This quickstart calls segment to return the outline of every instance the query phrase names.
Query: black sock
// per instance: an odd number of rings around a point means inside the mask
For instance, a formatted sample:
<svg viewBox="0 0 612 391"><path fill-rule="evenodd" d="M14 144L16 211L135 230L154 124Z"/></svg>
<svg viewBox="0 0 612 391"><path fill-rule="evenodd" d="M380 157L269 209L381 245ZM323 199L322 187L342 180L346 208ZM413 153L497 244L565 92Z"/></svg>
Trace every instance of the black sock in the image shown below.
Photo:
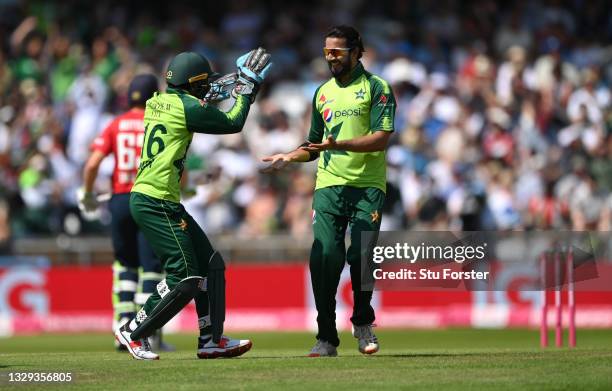
<svg viewBox="0 0 612 391"><path fill-rule="evenodd" d="M210 339L212 338L212 334L211 327L209 326L205 327L200 329L200 339L205 340L205 341Z"/></svg>

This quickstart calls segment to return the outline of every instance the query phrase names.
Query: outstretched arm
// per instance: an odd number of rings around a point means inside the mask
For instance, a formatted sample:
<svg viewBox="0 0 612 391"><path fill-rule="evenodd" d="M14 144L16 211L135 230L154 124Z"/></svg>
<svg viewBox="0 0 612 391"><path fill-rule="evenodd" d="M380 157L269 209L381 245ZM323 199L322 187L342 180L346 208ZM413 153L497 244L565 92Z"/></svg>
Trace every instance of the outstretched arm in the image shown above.
<svg viewBox="0 0 612 391"><path fill-rule="evenodd" d="M304 143L304 144L291 152L278 154L273 155L262 158L262 161L271 163L270 165L263 169L262 172L268 173L283 169L285 167L290 163L295 162L307 162L313 160L313 154L309 152L304 149L304 145L308 143ZM316 160L316 155L314 157Z"/></svg>
<svg viewBox="0 0 612 391"><path fill-rule="evenodd" d="M386 149L390 136L392 132L380 130L382 131L375 131L374 133L346 140L336 141L331 135L321 143L310 143L302 148L309 152L319 152L327 150L337 150L355 152L373 152L382 151Z"/></svg>
<svg viewBox="0 0 612 391"><path fill-rule="evenodd" d="M250 107L250 102L248 98L243 96L238 96L232 108L228 112L224 112L189 95L180 95L184 108L187 129L193 132L213 134L226 134L237 133L241 131L246 120Z"/></svg>
<svg viewBox="0 0 612 391"><path fill-rule="evenodd" d="M244 126L250 106L254 101L260 86L263 82L272 65L269 54L261 47L245 54L236 61L238 71L235 78L229 77L230 81L235 79L235 86L232 95L237 99L230 112L223 112L192 96L180 95L184 106L187 129L194 132L216 134L227 134L240 132Z"/></svg>

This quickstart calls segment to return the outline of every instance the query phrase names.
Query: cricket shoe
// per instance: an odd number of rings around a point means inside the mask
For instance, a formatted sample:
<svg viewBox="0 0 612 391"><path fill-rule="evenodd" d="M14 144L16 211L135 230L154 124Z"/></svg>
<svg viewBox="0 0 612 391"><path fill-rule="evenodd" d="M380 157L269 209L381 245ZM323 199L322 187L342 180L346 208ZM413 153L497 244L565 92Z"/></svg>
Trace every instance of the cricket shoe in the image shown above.
<svg viewBox="0 0 612 391"><path fill-rule="evenodd" d="M232 339L223 335L218 343L213 342L211 337L204 338L200 336L198 339L198 349L197 354L198 358L203 359L226 358L237 357L249 351L252 347L252 343L250 340Z"/></svg>
<svg viewBox="0 0 612 391"><path fill-rule="evenodd" d="M131 338L130 335L132 331L128 327L129 323L122 326L115 331L115 338L123 345L124 345L134 358L138 360L158 360L160 356L151 351L151 347L147 338L143 338L134 342Z"/></svg>
<svg viewBox="0 0 612 391"><path fill-rule="evenodd" d="M328 342L323 340L317 340L315 346L313 347L307 357L337 357L337 350L335 346Z"/></svg>
<svg viewBox="0 0 612 391"><path fill-rule="evenodd" d="M370 324L368 325L359 326L353 325L353 336L358 339L358 343L359 351L364 354L373 354L379 351L379 345L378 340L372 329L374 325Z"/></svg>

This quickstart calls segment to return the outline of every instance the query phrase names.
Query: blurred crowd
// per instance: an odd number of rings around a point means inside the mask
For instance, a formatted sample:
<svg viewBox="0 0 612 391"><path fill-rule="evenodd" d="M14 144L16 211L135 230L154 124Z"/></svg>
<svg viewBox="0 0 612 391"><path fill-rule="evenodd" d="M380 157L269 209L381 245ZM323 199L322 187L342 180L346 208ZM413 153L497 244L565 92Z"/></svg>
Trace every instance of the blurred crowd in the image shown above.
<svg viewBox="0 0 612 391"><path fill-rule="evenodd" d="M131 77L144 71L162 75L170 57L188 49L206 55L220 73L233 72L235 58L260 44L271 51L275 65L241 134L226 136L196 135L188 157L189 183L185 191L185 205L208 233L234 233L248 238L284 232L300 237L310 232L311 201L316 163L301 164L279 175L260 174L262 156L289 150L302 142L308 132L312 96L317 86L331 76L322 55L324 33L333 24L348 23L360 29L366 48L362 61L366 69L385 78L393 87L397 102L396 127L388 152L388 198L383 215L383 229L515 230L520 229L610 229L612 198L611 80L612 74L612 13L606 0L550 0L515 2L491 1L397 1L375 2L338 0L306 2L232 0L218 4L145 6L129 2L27 2L0 1L0 252L9 248L11 238L49 234L91 232L105 228L80 219L74 193L81 184L81 169L88 156L90 140L115 116L127 108L126 90ZM109 178L112 162L105 163L97 185L98 192L110 191Z"/></svg>

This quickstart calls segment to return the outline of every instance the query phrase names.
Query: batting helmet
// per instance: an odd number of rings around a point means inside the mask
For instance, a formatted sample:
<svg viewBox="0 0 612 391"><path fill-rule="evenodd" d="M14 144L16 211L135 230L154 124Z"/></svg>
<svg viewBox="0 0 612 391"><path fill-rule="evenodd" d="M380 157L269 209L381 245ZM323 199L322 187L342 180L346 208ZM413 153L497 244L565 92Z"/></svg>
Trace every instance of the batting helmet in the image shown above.
<svg viewBox="0 0 612 391"><path fill-rule="evenodd" d="M169 85L176 87L194 83L199 80L206 80L217 77L217 73L213 72L208 60L199 54L194 52L182 52L174 57L171 61L167 69L166 76L166 80Z"/></svg>

